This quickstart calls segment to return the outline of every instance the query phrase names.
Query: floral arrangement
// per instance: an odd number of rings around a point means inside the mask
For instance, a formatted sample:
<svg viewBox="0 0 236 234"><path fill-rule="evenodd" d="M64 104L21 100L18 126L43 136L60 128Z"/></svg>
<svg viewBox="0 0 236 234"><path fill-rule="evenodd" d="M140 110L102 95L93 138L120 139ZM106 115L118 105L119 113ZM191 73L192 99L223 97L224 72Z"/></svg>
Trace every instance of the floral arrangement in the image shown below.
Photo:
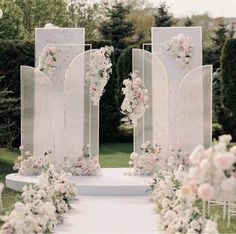
<svg viewBox="0 0 236 234"><path fill-rule="evenodd" d="M175 58L177 63L182 67L189 67L191 61L192 55L193 57L194 48L192 44L192 38L188 36L186 36L182 34L178 34L178 35L173 37L171 40L167 41L166 41L164 46L166 51L169 51Z"/></svg>
<svg viewBox="0 0 236 234"><path fill-rule="evenodd" d="M73 174L73 175L84 176L94 176L99 174L100 172L100 166L97 157L92 157L90 153L90 147L91 146L87 145L83 147L83 151L82 155L76 158L72 159L66 158L64 159L64 163L65 167L63 167L63 171L64 170Z"/></svg>
<svg viewBox="0 0 236 234"><path fill-rule="evenodd" d="M18 156L14 162L13 170L18 170L18 173L25 176L29 176L40 175L44 169L48 166L49 162L49 158L51 153L50 151L45 153L43 156L37 157L33 156L29 151L24 151L24 149L22 145L20 148L21 154L22 155Z"/></svg>
<svg viewBox="0 0 236 234"><path fill-rule="evenodd" d="M150 184L150 192L152 200L157 204L157 210L160 214L162 219L162 226L166 233L184 233L188 234L207 233L211 233L218 234L217 223L213 220L205 218L197 207L193 203L186 200L182 195L180 189L181 187L187 172L183 166L179 166L177 169L164 168L154 175L153 180Z"/></svg>
<svg viewBox="0 0 236 234"><path fill-rule="evenodd" d="M156 145L152 146L152 145L148 140L146 143L142 144L141 148L143 152L143 153L140 157L137 153L133 152L130 156L130 158L129 165L132 166L132 173L130 174L137 175L152 175L156 172L158 171L160 164L160 156L161 150L160 146Z"/></svg>
<svg viewBox="0 0 236 234"><path fill-rule="evenodd" d="M76 195L76 190L73 184L69 182L68 178L68 174L62 171L56 171L54 167L50 165L47 171L43 173L39 177L39 181L35 184L29 184L24 186L22 196L22 202L15 203L13 210L7 215L1 218L4 222L1 228L1 233L20 233L24 234L33 233L52 233L58 223L62 222L62 217L61 215L69 209L71 201L75 199Z"/></svg>
<svg viewBox="0 0 236 234"><path fill-rule="evenodd" d="M136 126L137 124L137 120L141 118L144 114L146 110L148 107L147 103L148 97L148 90L143 87L142 82L139 76L135 73L131 73L130 75L131 79L126 79L122 82L125 86L126 87L122 88L122 92L125 96L125 97L121 106L121 113L125 115L126 116L122 119L127 125L128 126Z"/></svg>
<svg viewBox="0 0 236 234"><path fill-rule="evenodd" d="M51 77L54 71L57 69L58 57L61 51L60 49L55 46L51 45L47 45L47 46L43 48L43 51L39 59L39 67L38 65L39 70L43 72L49 77Z"/></svg>
<svg viewBox="0 0 236 234"><path fill-rule="evenodd" d="M93 104L94 105L98 105L100 98L104 92L104 88L108 81L109 80L112 69L111 70L112 65L110 57L114 50L112 46L105 46L96 51L92 53L91 54L90 60L87 68L86 75L86 79L89 84L91 97Z"/></svg>
<svg viewBox="0 0 236 234"><path fill-rule="evenodd" d="M236 167L236 147L234 146L229 148L227 147L232 138L230 135L223 135L219 137L219 141L215 143L212 147L206 149L202 146L198 146L194 149L189 158L191 165L188 172L187 178L181 189L183 195L188 199L194 200L198 198L202 199L204 201L208 201L214 199L218 200L227 201L235 199L236 191L236 175L235 171Z"/></svg>

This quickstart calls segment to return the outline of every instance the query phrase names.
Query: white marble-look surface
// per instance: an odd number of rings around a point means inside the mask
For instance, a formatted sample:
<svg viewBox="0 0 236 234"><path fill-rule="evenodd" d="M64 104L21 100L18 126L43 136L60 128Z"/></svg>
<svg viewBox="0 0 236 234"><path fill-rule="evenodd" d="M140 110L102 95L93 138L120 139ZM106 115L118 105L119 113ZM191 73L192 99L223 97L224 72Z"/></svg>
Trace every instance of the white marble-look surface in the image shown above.
<svg viewBox="0 0 236 234"><path fill-rule="evenodd" d="M58 56L58 60L57 69L50 78L51 82L53 86L55 101L55 154L56 155L55 162L57 165L61 164L66 154L65 117L65 95L64 91L65 79L66 72L69 65L75 57L84 51L85 35L85 28L57 28L51 29L39 28L35 28L35 59L36 63L35 65L37 68L39 57L42 52L44 47L48 45L54 45L62 50L61 51ZM85 111L84 110L83 105L84 100L77 100L78 104L77 108L80 108L81 112ZM83 140L83 129L81 129L81 132L78 132L78 136ZM83 119L79 120L83 122ZM78 73L83 71L78 71ZM83 89L83 86L80 88Z"/></svg>

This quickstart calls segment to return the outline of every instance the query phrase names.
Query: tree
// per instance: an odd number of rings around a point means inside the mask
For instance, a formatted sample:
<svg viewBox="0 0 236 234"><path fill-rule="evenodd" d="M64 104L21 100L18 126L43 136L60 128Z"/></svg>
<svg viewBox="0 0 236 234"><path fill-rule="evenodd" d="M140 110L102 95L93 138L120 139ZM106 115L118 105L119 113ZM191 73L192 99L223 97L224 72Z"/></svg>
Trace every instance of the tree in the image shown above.
<svg viewBox="0 0 236 234"><path fill-rule="evenodd" d="M5 88L5 89L0 90L0 146L3 147L11 148L13 147L13 143L19 135L20 133L19 125L17 123L16 119L20 119L20 98L16 98L14 97L14 93ZM0 76L0 85L3 85L1 84L5 78L4 76Z"/></svg>
<svg viewBox="0 0 236 234"><path fill-rule="evenodd" d="M104 39L109 40L111 41L113 46L117 49L124 49L127 45L126 41L128 37L133 35L134 33L134 26L132 22L127 20L127 16L129 13L129 9L121 2L116 1L111 7L107 9L107 16L106 14L107 20L103 21L100 28L99 29L104 38Z"/></svg>
<svg viewBox="0 0 236 234"><path fill-rule="evenodd" d="M216 71L220 66L220 58L223 47L226 40L232 38L234 34L234 28L231 27L231 28L225 23L223 18L219 18L217 21L217 26L213 31L213 36L211 36L211 45L206 48L204 48L203 56L204 64L212 64L213 66L214 71Z"/></svg>
<svg viewBox="0 0 236 234"><path fill-rule="evenodd" d="M235 58L236 50L236 39L228 39L225 44L222 52L221 61L221 72L222 78L221 82L222 86L222 108L221 112L219 116L219 121L222 125L224 130L226 133L230 133L233 137L234 141L236 138L236 56Z"/></svg>
<svg viewBox="0 0 236 234"><path fill-rule="evenodd" d="M158 12L157 15L153 16L155 17L155 26L160 27L170 27L176 24L178 22L172 18L174 17L169 13L168 9L170 8L166 5L166 2L161 2L158 8L157 9Z"/></svg>
<svg viewBox="0 0 236 234"><path fill-rule="evenodd" d="M222 96L221 87L221 75L220 68L218 68L213 74L213 80L212 87L213 91L212 98L212 102L213 118L213 122L218 122L218 119L221 108L221 100Z"/></svg>
<svg viewBox="0 0 236 234"><path fill-rule="evenodd" d="M46 23L51 23L58 26L63 27L67 27L69 23L69 20L67 12L67 5L65 1L63 0L29 0L25 1L19 0L15 0L15 4L20 8L21 12L20 17L21 15L23 27L25 31L25 35L24 35L26 39L33 39L34 37L34 32L35 28L44 27Z"/></svg>
<svg viewBox="0 0 236 234"><path fill-rule="evenodd" d="M184 23L185 26L188 27L195 25L194 24L190 17L187 17L185 22Z"/></svg>
<svg viewBox="0 0 236 234"><path fill-rule="evenodd" d="M84 27L86 31L86 39L88 40L92 40L97 39L101 36L100 35L97 29L98 29L102 19L102 14L100 5L97 3L91 4L90 2L89 4L87 0L81 0L77 1L71 1L68 5L69 26L72 27Z"/></svg>
<svg viewBox="0 0 236 234"><path fill-rule="evenodd" d="M22 32L23 32L22 21L21 17L18 17L21 15L21 11L19 7L13 2L15 1L1 1L0 4L0 8L2 9L3 13L3 15L1 19L0 20L0 40L6 40L21 39L23 35Z"/></svg>

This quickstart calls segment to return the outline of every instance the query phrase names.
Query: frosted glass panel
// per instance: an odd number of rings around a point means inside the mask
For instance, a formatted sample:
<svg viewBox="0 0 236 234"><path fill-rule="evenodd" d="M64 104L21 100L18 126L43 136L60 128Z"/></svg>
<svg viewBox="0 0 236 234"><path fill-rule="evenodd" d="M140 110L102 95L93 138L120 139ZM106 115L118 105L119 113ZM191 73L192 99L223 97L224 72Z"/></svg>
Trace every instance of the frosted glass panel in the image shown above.
<svg viewBox="0 0 236 234"><path fill-rule="evenodd" d="M211 98L212 94L211 85L211 66L204 66L195 69L188 73L184 78L180 84L177 94L177 145L178 149L181 149L184 154L190 153L196 145L203 144L209 145L211 141Z"/></svg>
<svg viewBox="0 0 236 234"><path fill-rule="evenodd" d="M41 155L50 150L54 153L54 99L53 92L51 84L49 80L43 73L36 69L32 67L25 66L21 66L21 135L21 143L25 149L31 152L36 156Z"/></svg>
<svg viewBox="0 0 236 234"><path fill-rule="evenodd" d="M140 147L144 142L149 141L162 146L163 150L166 150L168 146L168 81L165 69L160 61L156 56L149 52L144 50L137 49L133 49L133 70L139 75L142 80L143 84L148 91L148 101L149 109L147 109L143 117L139 120L137 125L134 130L134 152L141 153Z"/></svg>
<svg viewBox="0 0 236 234"><path fill-rule="evenodd" d="M77 156L81 154L83 146L89 144L90 146L92 156L99 156L99 106L94 106L91 101L89 87L85 79L85 73L89 68L91 54L97 50L89 50L83 53L82 53L75 58L70 65L66 74L65 87L65 98L66 130L66 149L69 157Z"/></svg>

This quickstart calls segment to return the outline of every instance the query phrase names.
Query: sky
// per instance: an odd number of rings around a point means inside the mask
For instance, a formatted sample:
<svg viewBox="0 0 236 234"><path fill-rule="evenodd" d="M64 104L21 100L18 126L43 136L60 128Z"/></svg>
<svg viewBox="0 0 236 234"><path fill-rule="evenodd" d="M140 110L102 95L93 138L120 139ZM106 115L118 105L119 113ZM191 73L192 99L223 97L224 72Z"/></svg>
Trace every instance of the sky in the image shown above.
<svg viewBox="0 0 236 234"><path fill-rule="evenodd" d="M177 17L185 16L189 15L190 16L195 13L195 14L199 14L203 13L208 12L210 16L215 17L236 17L236 0L165 0L170 8L169 10ZM155 5L158 5L160 2L160 0L148 0L151 2Z"/></svg>

